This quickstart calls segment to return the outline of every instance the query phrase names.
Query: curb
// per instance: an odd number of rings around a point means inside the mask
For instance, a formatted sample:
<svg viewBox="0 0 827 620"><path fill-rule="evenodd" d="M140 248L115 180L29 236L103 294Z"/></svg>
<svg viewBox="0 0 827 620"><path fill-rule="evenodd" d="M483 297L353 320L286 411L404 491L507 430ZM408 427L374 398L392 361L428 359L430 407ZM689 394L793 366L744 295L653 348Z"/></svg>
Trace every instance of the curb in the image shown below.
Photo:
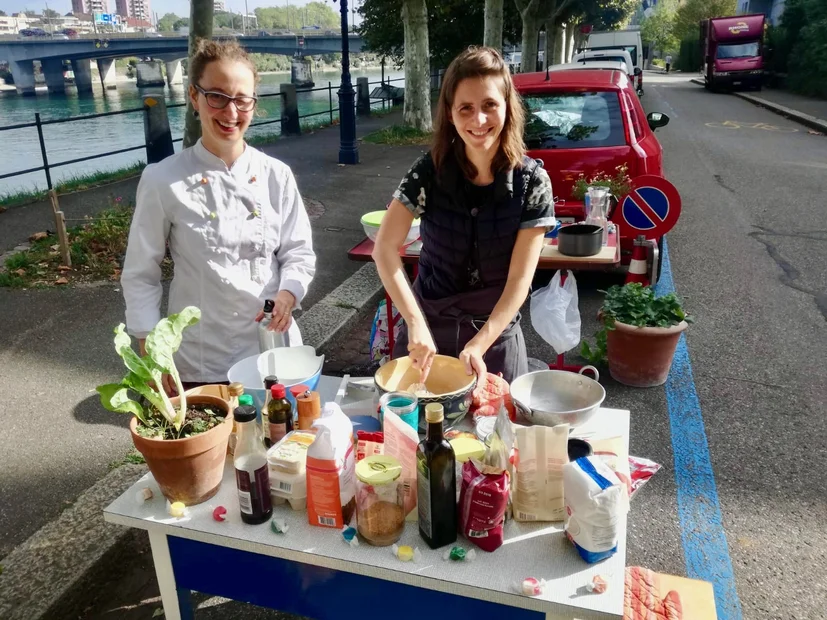
<svg viewBox="0 0 827 620"><path fill-rule="evenodd" d="M790 119L817 131L827 134L827 121L818 118L791 108L778 104L757 96L740 92L732 92L730 94ZM696 78L691 80L693 83L704 85L704 81Z"/></svg>
<svg viewBox="0 0 827 620"><path fill-rule="evenodd" d="M65 510L58 518L43 527L2 559L3 572L0 576L0 618L7 620L54 620L58 618L77 616L88 602L86 594L91 593L123 566L123 552L135 543L136 532L128 528L107 523L103 519L103 509L148 471L145 466L125 465L116 469L81 494L73 505Z"/></svg>

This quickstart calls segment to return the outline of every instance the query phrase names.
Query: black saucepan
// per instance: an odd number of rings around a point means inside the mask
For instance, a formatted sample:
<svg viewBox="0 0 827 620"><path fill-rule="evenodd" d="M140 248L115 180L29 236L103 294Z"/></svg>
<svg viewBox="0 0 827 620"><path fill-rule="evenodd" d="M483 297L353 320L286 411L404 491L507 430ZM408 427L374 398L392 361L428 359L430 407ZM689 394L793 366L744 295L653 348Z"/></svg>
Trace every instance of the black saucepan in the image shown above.
<svg viewBox="0 0 827 620"><path fill-rule="evenodd" d="M568 256L584 257L596 255L600 252L602 245L603 227L591 224L573 224L561 227L558 233L558 251L562 254Z"/></svg>

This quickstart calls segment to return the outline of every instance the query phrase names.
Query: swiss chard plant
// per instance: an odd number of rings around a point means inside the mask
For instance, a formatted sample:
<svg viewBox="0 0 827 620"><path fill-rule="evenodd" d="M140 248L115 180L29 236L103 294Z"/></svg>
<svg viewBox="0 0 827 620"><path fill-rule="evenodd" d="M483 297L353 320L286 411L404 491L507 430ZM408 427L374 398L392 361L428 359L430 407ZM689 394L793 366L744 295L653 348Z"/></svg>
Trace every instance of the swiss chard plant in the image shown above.
<svg viewBox="0 0 827 620"><path fill-rule="evenodd" d="M200 309L190 305L177 314L161 319L148 335L145 342L146 355L140 356L132 349L130 336L126 333L124 323L115 328L114 345L128 371L126 375L120 382L101 385L96 388L104 407L111 411L135 415L144 427L162 429L170 426L180 433L187 414L187 399L173 356L180 346L184 329L198 322L201 314ZM181 400L176 408L163 389L162 378L167 373L174 381ZM145 402L140 402L132 398L133 393L143 397Z"/></svg>
<svg viewBox="0 0 827 620"><path fill-rule="evenodd" d="M616 285L605 291L605 298L600 314L602 324L596 335L596 344L592 346L584 340L581 345L581 355L592 363L598 363L606 360L606 331L615 329L615 321L638 327L670 327L685 321L690 324L693 318L686 314L677 295L673 292L656 298L653 288L643 286L639 283L629 283L622 286Z"/></svg>

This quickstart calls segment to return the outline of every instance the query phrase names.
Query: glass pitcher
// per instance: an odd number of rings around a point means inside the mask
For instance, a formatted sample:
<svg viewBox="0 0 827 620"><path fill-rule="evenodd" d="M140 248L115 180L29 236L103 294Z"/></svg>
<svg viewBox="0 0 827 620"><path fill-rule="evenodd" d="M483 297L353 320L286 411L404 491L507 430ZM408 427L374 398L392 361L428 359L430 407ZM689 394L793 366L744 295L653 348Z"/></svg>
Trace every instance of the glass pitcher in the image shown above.
<svg viewBox="0 0 827 620"><path fill-rule="evenodd" d="M588 207L586 215L586 223L600 226L603 228L602 243L605 246L608 240L608 214L610 193L609 188L601 186L589 186L587 189Z"/></svg>

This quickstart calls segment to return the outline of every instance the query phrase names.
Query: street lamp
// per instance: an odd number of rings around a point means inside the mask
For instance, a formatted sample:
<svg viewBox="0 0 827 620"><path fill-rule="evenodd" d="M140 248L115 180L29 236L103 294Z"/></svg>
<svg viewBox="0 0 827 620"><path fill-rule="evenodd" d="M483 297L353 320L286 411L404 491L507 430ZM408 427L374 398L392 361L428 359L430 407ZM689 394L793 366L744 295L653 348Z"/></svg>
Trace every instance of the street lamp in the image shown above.
<svg viewBox="0 0 827 620"><path fill-rule="evenodd" d="M347 0L339 0L341 17L342 55L342 70L340 87L338 91L340 122L340 141L339 164L359 164L359 154L356 139L356 119L354 99L355 94L352 83L349 64L348 10Z"/></svg>

